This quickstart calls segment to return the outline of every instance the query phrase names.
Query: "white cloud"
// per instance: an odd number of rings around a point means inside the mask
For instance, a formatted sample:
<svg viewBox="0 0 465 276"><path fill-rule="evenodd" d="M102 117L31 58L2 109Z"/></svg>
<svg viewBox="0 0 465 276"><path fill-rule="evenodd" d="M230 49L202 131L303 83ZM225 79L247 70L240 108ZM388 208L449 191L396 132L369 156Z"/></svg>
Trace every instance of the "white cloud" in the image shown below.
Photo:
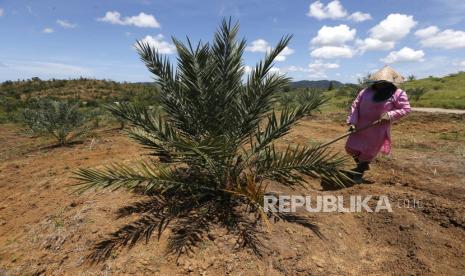
<svg viewBox="0 0 465 276"><path fill-rule="evenodd" d="M320 77L326 76L326 74L327 70L334 69L336 69L340 67L339 64L335 63L325 63L320 60L316 60L315 62L309 64L308 67L309 68L308 72L310 73L310 77L317 77L322 76Z"/></svg>
<svg viewBox="0 0 465 276"><path fill-rule="evenodd" d="M42 31L43 33L50 34L54 32L54 29L52 28L47 27L46 29L45 27Z"/></svg>
<svg viewBox="0 0 465 276"><path fill-rule="evenodd" d="M76 28L78 25L76 23L72 23L66 20L59 19L55 22L59 25L64 28L68 29L72 28Z"/></svg>
<svg viewBox="0 0 465 276"><path fill-rule="evenodd" d="M419 61L423 61L425 55L423 51L421 50L414 50L410 48L404 46L401 50L397 51L390 52L385 58L381 59L382 62L389 63L412 62Z"/></svg>
<svg viewBox="0 0 465 276"><path fill-rule="evenodd" d="M308 77L313 78L321 77L326 77L326 73L327 71L332 69L336 69L340 67L339 64L335 63L326 63L321 60L315 60L315 61L309 64L306 68L298 66L289 66L282 69L282 71L287 72L304 72L309 74Z"/></svg>
<svg viewBox="0 0 465 276"><path fill-rule="evenodd" d="M271 67L273 68L270 68L269 72L272 73L283 74L283 72L281 72L280 68L276 67Z"/></svg>
<svg viewBox="0 0 465 276"><path fill-rule="evenodd" d="M372 38L378 39L382 41L396 41L401 39L407 35L410 31L417 23L412 16L401 14L392 14L388 15L385 19L375 26L370 29L370 34Z"/></svg>
<svg viewBox="0 0 465 276"><path fill-rule="evenodd" d="M244 73L246 74L250 74L252 71L252 67L247 65L246 65L242 68L244 69Z"/></svg>
<svg viewBox="0 0 465 276"><path fill-rule="evenodd" d="M456 30L448 29L441 31L433 29L430 29L429 34L428 31L420 32L420 38L421 38L420 42L423 47L439 48L448 49L465 48L465 32Z"/></svg>
<svg viewBox="0 0 465 276"><path fill-rule="evenodd" d="M346 46L322 46L324 47L317 48L313 50L312 49L311 55L312 57L320 59L324 59L343 58L352 58L354 54L354 52L350 47Z"/></svg>
<svg viewBox="0 0 465 276"><path fill-rule="evenodd" d="M252 41L250 45L245 48L246 51L251 52L259 52L266 53L270 52L272 48L271 47L269 43L266 40L262 39L259 39ZM286 46L276 58L275 60L278 61L285 61L287 57L295 52L294 49L290 48L291 47Z"/></svg>
<svg viewBox="0 0 465 276"><path fill-rule="evenodd" d="M285 67L286 71L293 72L307 72L308 70L308 69L298 66L290 65L292 66Z"/></svg>
<svg viewBox="0 0 465 276"><path fill-rule="evenodd" d="M415 36L419 37L420 38L424 38L429 37L439 32L439 28L438 27L433 25L426 28L420 29L415 32Z"/></svg>
<svg viewBox="0 0 465 276"><path fill-rule="evenodd" d="M364 39L358 39L356 42L357 50L362 54L367 51L383 51L393 49L395 46L396 42L406 36L417 23L413 18L413 16L401 14L389 14L386 18L376 25L369 30L370 36Z"/></svg>
<svg viewBox="0 0 465 276"><path fill-rule="evenodd" d="M465 60L461 61L459 61L454 63L454 65L458 66L461 70L465 69Z"/></svg>
<svg viewBox="0 0 465 276"><path fill-rule="evenodd" d="M395 46L395 42L391 41L382 41L378 39L372 38L371 39L370 37L363 40L357 40L356 43L357 47L358 45L358 50L362 53L368 51L385 50L389 50L394 48Z"/></svg>
<svg viewBox="0 0 465 276"><path fill-rule="evenodd" d="M371 14L365 13L359 11L355 12L350 15L348 13L342 5L339 0L335 0L330 2L326 5L325 5L318 0L310 5L308 10L307 16L315 18L319 20L328 19L342 19L351 20L357 22L362 22L371 19Z"/></svg>
<svg viewBox="0 0 465 276"><path fill-rule="evenodd" d="M352 20L356 22L362 22L367 20L371 20L372 18L370 14L361 12L358 11L351 14L348 18L350 20Z"/></svg>
<svg viewBox="0 0 465 276"><path fill-rule="evenodd" d="M318 59L313 62L309 63L307 67L302 67L293 65L286 67L280 69L280 72L299 72L308 73L308 77L311 78L326 78L327 76L326 74L328 70L331 70L339 68L339 64L335 63L327 63L321 60Z"/></svg>
<svg viewBox="0 0 465 276"><path fill-rule="evenodd" d="M4 14L4 10L0 8L0 16L1 18Z"/></svg>
<svg viewBox="0 0 465 276"><path fill-rule="evenodd" d="M335 0L327 4L326 6L318 0L310 5L309 7L309 11L307 14L308 16L317 18L318 20L327 19L342 19L346 17L347 15L347 11L346 11L338 0Z"/></svg>
<svg viewBox="0 0 465 276"><path fill-rule="evenodd" d="M22 77L31 77L35 76L42 77L71 77L88 76L92 74L92 70L88 68L83 67L74 65L58 63L50 62L37 62L33 61L23 62L12 61L7 63L4 70L8 70L7 74L15 71L21 73Z"/></svg>
<svg viewBox="0 0 465 276"><path fill-rule="evenodd" d="M342 24L334 27L323 26L318 32L317 36L312 39L311 43L317 45L334 45L332 46L342 45L346 42L350 41L354 39L356 34L356 29L351 29L346 24Z"/></svg>
<svg viewBox="0 0 465 276"><path fill-rule="evenodd" d="M96 19L99 21L106 22L112 24L132 26L141 27L160 28L161 26L154 16L150 14L146 14L142 12L135 16L131 16L122 18L120 13L116 11L107 11L104 17Z"/></svg>
<svg viewBox="0 0 465 276"><path fill-rule="evenodd" d="M142 42L147 43L156 49L159 53L164 54L172 54L176 52L176 46L164 40L164 36L161 34L159 34L155 37L148 35L141 40Z"/></svg>
<svg viewBox="0 0 465 276"><path fill-rule="evenodd" d="M287 45L275 59L277 61L285 61L287 57L288 56L294 53L295 52L294 49L290 48Z"/></svg>
<svg viewBox="0 0 465 276"><path fill-rule="evenodd" d="M250 45L245 48L246 51L253 52L261 52L265 53L270 51L271 49L271 47L267 41L263 39L258 39L253 41L252 40L251 45Z"/></svg>

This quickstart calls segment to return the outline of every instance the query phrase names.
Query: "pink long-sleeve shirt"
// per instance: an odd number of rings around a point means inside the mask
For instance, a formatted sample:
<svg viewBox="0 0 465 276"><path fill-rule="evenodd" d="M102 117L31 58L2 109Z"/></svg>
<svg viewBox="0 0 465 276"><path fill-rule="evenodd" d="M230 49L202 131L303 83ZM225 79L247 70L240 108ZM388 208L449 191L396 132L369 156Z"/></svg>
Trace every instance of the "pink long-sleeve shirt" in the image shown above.
<svg viewBox="0 0 465 276"><path fill-rule="evenodd" d="M380 151L385 154L389 154L391 150L391 140L390 131L391 123L407 115L411 110L406 92L398 88L393 95L387 100L383 102L376 102L372 101L374 90L367 88L360 92L352 104L350 113L346 122L355 125L357 129L366 126L379 119L381 115L386 111L389 116L391 122L385 122L367 129L351 134L346 143L346 150L351 156L356 156L362 161L372 161Z"/></svg>

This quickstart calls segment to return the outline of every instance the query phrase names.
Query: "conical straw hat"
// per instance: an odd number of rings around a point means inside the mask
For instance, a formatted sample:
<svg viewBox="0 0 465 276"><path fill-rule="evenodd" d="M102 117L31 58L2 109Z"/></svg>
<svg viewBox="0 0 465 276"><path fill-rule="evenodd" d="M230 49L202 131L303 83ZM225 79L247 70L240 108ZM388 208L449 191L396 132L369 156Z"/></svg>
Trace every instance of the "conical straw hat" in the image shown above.
<svg viewBox="0 0 465 276"><path fill-rule="evenodd" d="M404 82L404 77L397 72L391 67L386 65L381 69L374 73L370 75L369 80L370 82L383 81L387 81L397 85L403 82Z"/></svg>

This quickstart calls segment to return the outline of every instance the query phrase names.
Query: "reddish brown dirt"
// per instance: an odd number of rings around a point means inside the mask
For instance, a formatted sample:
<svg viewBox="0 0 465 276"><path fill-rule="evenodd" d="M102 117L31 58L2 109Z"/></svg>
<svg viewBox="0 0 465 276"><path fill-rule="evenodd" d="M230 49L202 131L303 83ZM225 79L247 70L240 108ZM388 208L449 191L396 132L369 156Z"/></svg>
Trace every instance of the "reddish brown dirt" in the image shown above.
<svg viewBox="0 0 465 276"><path fill-rule="evenodd" d="M413 115L393 128L394 149L391 158L379 157L366 177L374 182L336 191L322 191L318 181L309 180L309 190L288 191L276 185L272 188L285 193L312 195L323 194L388 196L394 208L393 213L319 213L310 215L319 226L324 237L320 238L309 230L297 225L280 222L272 226L267 242L271 249L270 253L260 258L245 250L233 249L235 240L220 231L207 240L191 256L183 256L176 265L173 257L164 255L166 239L163 235L159 242L154 238L146 244L137 244L134 248L114 253L106 263L91 266L83 261L92 245L134 218L116 219L115 211L120 207L141 200L142 196L129 194L124 191L108 191L88 192L81 195L71 194L72 171L81 167L94 167L116 162L128 162L142 158L143 150L118 130L103 130L98 132L98 138L88 139L82 143L60 148L47 147L51 141L20 135L18 127L0 125L0 275L74 275L125 274L170 275L190 273L194 275L299 275L420 274L465 275L465 117L460 115ZM311 143L327 141L345 130L340 116L319 116L305 120L281 141L282 145L290 143ZM412 204L414 199L420 205L407 207L404 202ZM342 151L342 141L333 146Z"/></svg>

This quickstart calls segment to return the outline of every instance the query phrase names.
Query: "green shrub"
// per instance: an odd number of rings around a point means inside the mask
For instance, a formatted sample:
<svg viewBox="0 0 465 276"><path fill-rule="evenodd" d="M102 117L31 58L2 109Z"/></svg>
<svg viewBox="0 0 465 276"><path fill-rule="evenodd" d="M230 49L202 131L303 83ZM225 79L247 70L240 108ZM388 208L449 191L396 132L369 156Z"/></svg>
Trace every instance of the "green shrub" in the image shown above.
<svg viewBox="0 0 465 276"><path fill-rule="evenodd" d="M295 105L295 99L294 95L288 94L287 93L285 94L280 95L278 101L282 109L289 108Z"/></svg>
<svg viewBox="0 0 465 276"><path fill-rule="evenodd" d="M363 85L348 84L350 85L345 85L338 88L335 95L338 97L341 97L345 99L337 104L337 106L342 108L347 109L349 108L354 100L357 96L359 92L363 89Z"/></svg>
<svg viewBox="0 0 465 276"><path fill-rule="evenodd" d="M28 108L24 109L22 113L22 118L29 130L35 134L42 135L51 135L56 139L59 145L65 145L77 138L86 132L84 125L86 121L86 118L82 112L80 112L78 108L79 104L71 104L67 102L61 102L48 99L40 99L30 104Z"/></svg>
<svg viewBox="0 0 465 276"><path fill-rule="evenodd" d="M409 89L406 91L410 99L414 100L415 101L419 101L422 96L428 91L426 88L420 87L417 87Z"/></svg>

